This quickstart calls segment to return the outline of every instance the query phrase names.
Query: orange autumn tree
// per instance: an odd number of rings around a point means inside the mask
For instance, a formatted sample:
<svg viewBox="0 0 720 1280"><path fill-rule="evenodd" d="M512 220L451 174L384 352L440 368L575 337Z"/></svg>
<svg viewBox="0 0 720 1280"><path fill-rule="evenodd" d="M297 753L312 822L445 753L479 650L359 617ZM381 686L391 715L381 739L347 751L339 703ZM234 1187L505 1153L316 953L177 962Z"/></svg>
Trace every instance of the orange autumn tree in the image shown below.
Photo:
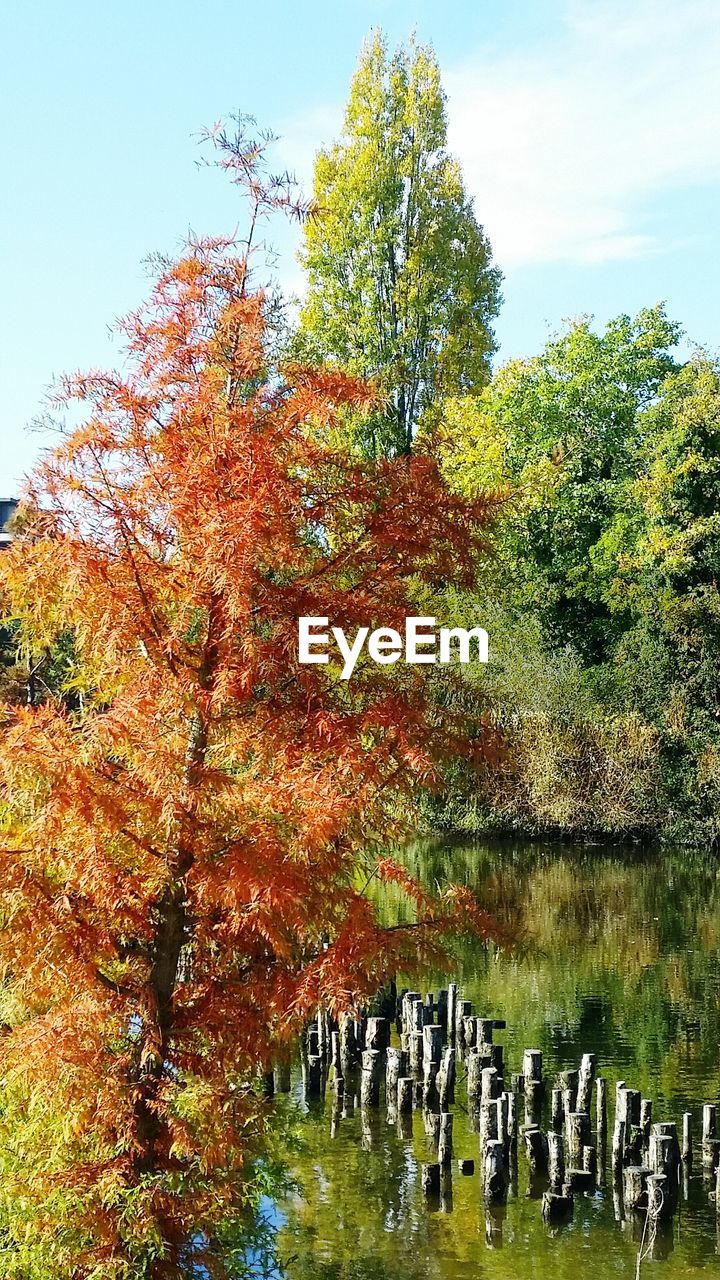
<svg viewBox="0 0 720 1280"><path fill-rule="evenodd" d="M115 1278L233 1274L221 1247L230 1221L245 1208L250 1164L261 1136L264 1108L251 1080L320 1000L338 1010L376 987L394 966L413 962L427 930L381 930L357 873L387 822L389 801L433 778L437 761L460 744L451 713L431 704L423 668L359 664L350 682L339 679L339 665L298 665L297 619L324 615L352 632L360 625L401 626L418 586L469 578L486 511L449 495L430 455L369 464L346 456L333 429L339 415L369 409L373 390L336 372L279 370L269 364L264 295L249 287L247 253L217 240L191 243L178 263L164 265L148 306L125 323L129 354L124 373L92 373L67 380L61 398L81 404L83 418L30 479L24 532L0 560L0 589L23 651L36 654L62 640L70 652L64 689L33 707L4 709L0 754L3 833L0 861L0 959L2 963L0 1253L4 1275ZM461 896L434 905L417 896L431 938L456 912L484 920ZM378 875L397 875L391 863L378 862Z"/></svg>

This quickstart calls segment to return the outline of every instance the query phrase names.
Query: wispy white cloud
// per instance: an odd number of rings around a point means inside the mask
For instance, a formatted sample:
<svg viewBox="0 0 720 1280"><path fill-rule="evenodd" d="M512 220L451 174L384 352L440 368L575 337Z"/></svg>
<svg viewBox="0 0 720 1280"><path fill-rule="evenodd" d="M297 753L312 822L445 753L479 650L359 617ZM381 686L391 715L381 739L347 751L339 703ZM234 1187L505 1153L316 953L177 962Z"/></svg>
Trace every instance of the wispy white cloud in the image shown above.
<svg viewBox="0 0 720 1280"><path fill-rule="evenodd" d="M568 0L559 35L526 43L516 51L490 46L474 49L460 65L442 67L448 98L450 145L462 164L480 218L489 233L497 261L504 267L564 261L588 264L633 259L668 249L667 230L660 226L663 196L720 181L720 12L717 0ZM283 163L292 164L306 188L310 185L314 151L337 136L341 127L343 103L316 105L285 123L281 148ZM292 285L300 288L300 272L294 272Z"/></svg>
<svg viewBox="0 0 720 1280"><path fill-rule="evenodd" d="M655 219L666 193L716 182L720 177L720 15L716 0L599 0L595 3L568 4L561 38L516 52L477 50L461 66L444 70L449 99L450 144L461 161L480 216L489 233L498 261L505 267L561 260L590 263L633 258L663 249Z"/></svg>

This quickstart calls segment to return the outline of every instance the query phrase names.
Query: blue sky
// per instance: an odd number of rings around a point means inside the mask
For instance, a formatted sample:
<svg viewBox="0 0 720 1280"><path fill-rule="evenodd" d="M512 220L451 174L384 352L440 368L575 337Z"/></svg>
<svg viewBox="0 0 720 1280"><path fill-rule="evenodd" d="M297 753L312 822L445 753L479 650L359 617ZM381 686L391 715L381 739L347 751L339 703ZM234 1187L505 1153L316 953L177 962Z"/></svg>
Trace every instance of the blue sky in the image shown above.
<svg viewBox="0 0 720 1280"><path fill-rule="evenodd" d="M445 0L444 4L398 0L345 0L341 3L270 0L249 5L237 0L136 0L100 5L94 0L38 0L4 7L4 76L0 89L4 197L0 204L3 289L0 313L0 497L10 495L49 438L26 427L42 410L46 387L63 371L118 362L120 351L107 326L141 301L148 288L144 260L150 252L176 250L187 230L220 234L242 217L235 193L218 173L198 167L198 130L236 109L248 112L282 136L277 159L308 182L315 148L336 136L361 41L371 27L380 25L394 43L413 29L438 51L449 99L450 138L505 275L505 305L497 328L501 359L533 353L564 318L590 312L599 320L664 299L687 330L689 344L720 348L720 256L715 242L720 210L720 39L717 0L545 0ZM290 291L301 284L291 234L278 231L279 274Z"/></svg>

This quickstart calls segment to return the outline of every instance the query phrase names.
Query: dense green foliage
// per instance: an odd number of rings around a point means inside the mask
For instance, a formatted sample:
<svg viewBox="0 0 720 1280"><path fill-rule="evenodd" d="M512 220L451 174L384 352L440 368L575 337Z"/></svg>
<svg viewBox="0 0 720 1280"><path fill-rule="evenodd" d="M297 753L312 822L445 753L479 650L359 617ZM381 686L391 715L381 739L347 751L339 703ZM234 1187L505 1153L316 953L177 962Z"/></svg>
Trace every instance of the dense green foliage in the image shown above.
<svg viewBox="0 0 720 1280"><path fill-rule="evenodd" d="M720 616L717 548L720 386L717 368L703 356L679 366L672 354L681 334L659 306L634 318L621 316L598 335L584 319L550 342L540 357L506 365L480 397L449 401L445 412L444 464L455 485L467 493L494 484L512 489L495 528L494 556L480 567L477 596L464 602L465 615L485 615L495 641L490 668L468 676L482 685L505 748L476 778L454 776L443 812L450 822L578 831L655 832L708 843L718 839L718 685L714 669Z"/></svg>
<svg viewBox="0 0 720 1280"><path fill-rule="evenodd" d="M301 318L298 350L314 359L335 360L354 374L377 379L386 397L386 408L356 428L361 446L371 453L409 453L418 421L437 396L479 389L489 378L489 358L495 346L490 325L499 308L499 274L490 264L489 243L475 217L458 165L447 153L445 103L433 50L411 44L390 56L379 33L366 44L352 84L341 141L316 156L314 187L317 215L306 222L303 258L309 286Z"/></svg>

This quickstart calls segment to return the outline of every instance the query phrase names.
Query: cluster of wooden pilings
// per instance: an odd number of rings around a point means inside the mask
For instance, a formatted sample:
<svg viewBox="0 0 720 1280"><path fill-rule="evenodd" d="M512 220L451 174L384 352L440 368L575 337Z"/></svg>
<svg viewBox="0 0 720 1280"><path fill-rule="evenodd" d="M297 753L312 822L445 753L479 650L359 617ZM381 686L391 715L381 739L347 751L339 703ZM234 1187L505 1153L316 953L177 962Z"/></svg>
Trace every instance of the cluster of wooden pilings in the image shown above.
<svg viewBox="0 0 720 1280"><path fill-rule="evenodd" d="M521 1072L509 1074L503 1045L494 1039L507 1025L500 1019L477 1016L454 982L436 996L392 987L375 1002L381 1013L342 1018L339 1023L322 1011L308 1029L300 1048L305 1099L322 1098L328 1085L333 1089L331 1131L358 1106L368 1126L383 1097L388 1120L403 1137L412 1137L414 1113L421 1113L433 1158L421 1164L421 1185L429 1204L448 1202L453 1162L462 1176L474 1176L477 1166L485 1204L501 1206L517 1187L518 1144L525 1148L531 1188L541 1201L542 1216L549 1225L572 1220L575 1192L591 1192L605 1182L608 1163L608 1105L606 1080L598 1074L595 1054L583 1053L580 1064L546 1079L540 1049L524 1049ZM674 1121L653 1122L652 1102L622 1081L616 1085L610 1164L616 1219L636 1215L655 1225L671 1217L693 1165L692 1113L683 1114L680 1136ZM704 1175L720 1214L720 1145L715 1104L703 1107L700 1155ZM453 1154L453 1107L467 1110L470 1130L478 1135L476 1151Z"/></svg>

